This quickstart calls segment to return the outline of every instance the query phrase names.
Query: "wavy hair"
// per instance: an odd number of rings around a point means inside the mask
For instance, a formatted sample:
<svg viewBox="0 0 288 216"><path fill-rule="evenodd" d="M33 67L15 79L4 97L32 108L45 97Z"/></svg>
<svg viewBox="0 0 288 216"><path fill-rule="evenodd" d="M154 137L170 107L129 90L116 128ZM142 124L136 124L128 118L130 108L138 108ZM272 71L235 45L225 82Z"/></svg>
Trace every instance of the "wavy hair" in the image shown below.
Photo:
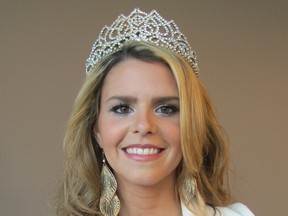
<svg viewBox="0 0 288 216"><path fill-rule="evenodd" d="M61 216L71 215L84 216L101 215L99 208L99 202L101 190L100 176L102 153L94 137L93 128L97 122L100 106L101 93L104 79L112 67L126 59L133 58L148 62L160 62L168 66L174 75L178 87L180 103L180 118L181 146L183 158L178 168L177 182L176 186L179 192L180 199L184 199L180 189L185 178L192 176L197 179L198 191L198 195L204 203L213 206L226 205L231 202L230 190L226 182L228 170L228 146L223 132L217 120L213 106L205 89L195 74L189 63L181 56L164 48L142 42L130 42L119 51L104 58L96 65L87 77L75 101L64 139L64 150L65 158L63 182L57 195L56 206L56 215Z"/></svg>

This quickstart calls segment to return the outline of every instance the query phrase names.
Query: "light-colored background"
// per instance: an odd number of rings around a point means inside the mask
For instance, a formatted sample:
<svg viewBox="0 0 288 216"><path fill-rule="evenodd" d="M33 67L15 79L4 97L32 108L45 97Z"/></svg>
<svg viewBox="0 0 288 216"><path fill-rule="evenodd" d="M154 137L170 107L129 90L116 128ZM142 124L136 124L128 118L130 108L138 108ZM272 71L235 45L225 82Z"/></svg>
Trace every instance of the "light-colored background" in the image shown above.
<svg viewBox="0 0 288 216"><path fill-rule="evenodd" d="M281 216L288 215L287 204L288 185L287 160L288 86L287 64L288 50L288 0L256 0L248 1L226 0L211 1L173 0L152 1L104 0L0 0L0 178L0 216L39 216L50 215L49 204L54 193L57 180L61 175L62 165L62 141L66 122L70 113L73 101L84 79L84 64L93 43L104 24L111 24L120 13L128 14L136 5L147 12L155 7L166 19L173 19L183 31L198 54L201 72L201 78L210 92L218 111L219 117L230 138L233 168L235 193L240 200L245 203L259 216L274 215Z"/></svg>

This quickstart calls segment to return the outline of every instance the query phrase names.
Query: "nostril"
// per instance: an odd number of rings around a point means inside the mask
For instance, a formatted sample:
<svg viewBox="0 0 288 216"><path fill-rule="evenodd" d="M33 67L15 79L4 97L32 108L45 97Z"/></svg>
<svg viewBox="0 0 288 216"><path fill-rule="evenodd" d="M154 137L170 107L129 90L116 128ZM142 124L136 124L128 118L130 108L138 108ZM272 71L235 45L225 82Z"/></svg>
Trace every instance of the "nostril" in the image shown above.
<svg viewBox="0 0 288 216"><path fill-rule="evenodd" d="M147 111L145 107L145 110L140 111L134 116L135 118L132 124L131 125L131 131L134 133L138 133L142 135L150 135L154 133L156 133L157 129L156 123L152 111L148 108L147 108L148 110Z"/></svg>

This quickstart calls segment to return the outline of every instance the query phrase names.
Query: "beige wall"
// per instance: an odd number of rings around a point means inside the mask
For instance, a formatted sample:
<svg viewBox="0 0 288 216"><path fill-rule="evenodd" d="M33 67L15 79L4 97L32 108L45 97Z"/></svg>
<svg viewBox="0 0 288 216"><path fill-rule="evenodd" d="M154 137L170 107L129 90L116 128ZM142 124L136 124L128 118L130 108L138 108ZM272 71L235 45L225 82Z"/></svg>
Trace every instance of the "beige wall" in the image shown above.
<svg viewBox="0 0 288 216"><path fill-rule="evenodd" d="M90 0L0 0L0 173L0 216L32 216L49 215L49 204L62 168L62 158L61 147L65 124L70 112L74 98L84 78L84 64L92 43L104 24L109 24L121 13L127 14L135 5L148 12L153 8L157 9L164 17L175 20L187 37L198 54L201 72L201 79L206 85L216 105L220 119L230 138L234 176L235 180L234 186L236 195L258 215L288 215L287 204L288 185L287 158L288 89L287 61L288 53L288 1L266 1L260 0L248 1L224 0L214 1L170 0L156 1L108 0L104 1Z"/></svg>

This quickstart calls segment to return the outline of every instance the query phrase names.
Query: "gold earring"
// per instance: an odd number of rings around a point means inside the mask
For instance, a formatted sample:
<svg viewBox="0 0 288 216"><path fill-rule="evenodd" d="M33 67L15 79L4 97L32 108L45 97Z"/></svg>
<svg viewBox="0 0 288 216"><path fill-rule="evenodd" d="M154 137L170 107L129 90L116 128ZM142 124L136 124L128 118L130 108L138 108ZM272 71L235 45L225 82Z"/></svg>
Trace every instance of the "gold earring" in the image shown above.
<svg viewBox="0 0 288 216"><path fill-rule="evenodd" d="M99 206L100 210L104 216L116 216L119 214L120 208L120 201L117 195L116 196L117 184L115 177L109 168L106 164L104 152L103 154L103 165L101 173L101 194Z"/></svg>
<svg viewBox="0 0 288 216"><path fill-rule="evenodd" d="M182 187L182 193L185 200L187 204L192 202L193 199L196 198L197 192L197 183L195 178L194 177L188 178L188 177L184 179Z"/></svg>

